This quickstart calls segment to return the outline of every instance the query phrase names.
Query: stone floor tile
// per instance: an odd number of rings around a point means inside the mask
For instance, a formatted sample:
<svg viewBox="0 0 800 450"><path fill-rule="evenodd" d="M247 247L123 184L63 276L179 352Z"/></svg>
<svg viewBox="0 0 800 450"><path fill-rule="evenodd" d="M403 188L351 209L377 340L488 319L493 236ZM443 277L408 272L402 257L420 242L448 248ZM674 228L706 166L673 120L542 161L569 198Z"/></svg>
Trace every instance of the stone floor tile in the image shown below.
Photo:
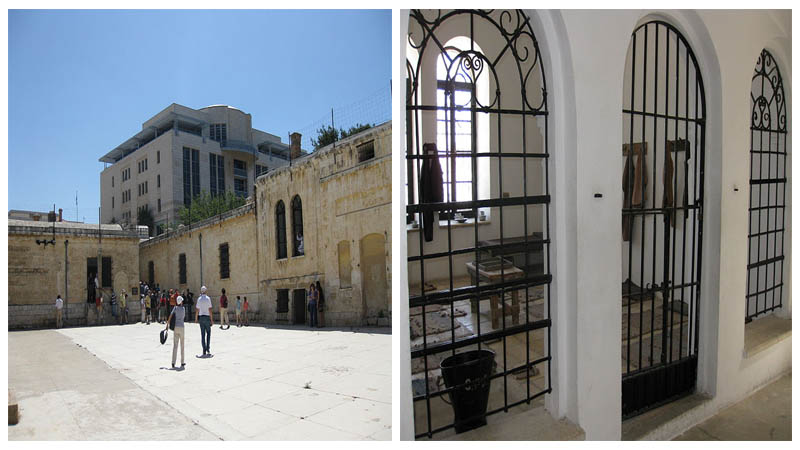
<svg viewBox="0 0 800 450"><path fill-rule="evenodd" d="M291 393L284 396L259 403L261 406L300 418L305 418L347 402L352 402L353 398L346 396L325 392L318 391L314 389L302 389Z"/></svg>

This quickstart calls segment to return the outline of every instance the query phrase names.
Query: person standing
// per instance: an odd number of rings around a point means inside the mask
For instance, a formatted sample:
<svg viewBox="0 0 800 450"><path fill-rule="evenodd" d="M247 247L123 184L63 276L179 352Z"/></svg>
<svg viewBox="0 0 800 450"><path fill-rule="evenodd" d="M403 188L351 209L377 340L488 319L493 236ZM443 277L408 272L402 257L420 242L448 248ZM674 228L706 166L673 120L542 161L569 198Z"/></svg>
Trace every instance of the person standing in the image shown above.
<svg viewBox="0 0 800 450"><path fill-rule="evenodd" d="M325 304L324 294L320 282L316 280L316 288L318 299L318 318L319 322L318 327L325 327L325 316L324 312Z"/></svg>
<svg viewBox="0 0 800 450"><path fill-rule="evenodd" d="M96 274L94 279L95 291L96 296L95 301L97 314L96 315L97 323L102 325L103 321L102 311L103 303L102 293L100 289L99 282L97 275Z"/></svg>
<svg viewBox="0 0 800 450"><path fill-rule="evenodd" d="M230 328L230 324L227 316L228 300L226 295L226 291L223 287L222 292L220 299L219 307L220 315L220 329L223 329L224 324L227 323L228 329Z"/></svg>
<svg viewBox="0 0 800 450"><path fill-rule="evenodd" d="M149 311L149 303L145 297L145 296L142 292L140 295L141 318L141 323L145 323L147 315ZM147 320L147 324L149 324L149 320Z"/></svg>
<svg viewBox="0 0 800 450"><path fill-rule="evenodd" d="M163 324L165 319L166 319L167 303L167 295L166 293L162 293L160 299L159 318L159 322ZM171 288L169 294L171 294Z"/></svg>
<svg viewBox="0 0 800 450"><path fill-rule="evenodd" d="M213 326L212 303L210 298L206 294L207 290L205 286L201 286L201 294L197 300L195 311L195 322L199 322L201 333L201 342L203 350L203 357L210 356L210 345L211 327Z"/></svg>
<svg viewBox="0 0 800 450"><path fill-rule="evenodd" d="M61 328L62 326L63 299L61 297L59 293L55 301L56 319L56 328Z"/></svg>
<svg viewBox="0 0 800 450"><path fill-rule="evenodd" d="M111 308L112 322L115 321L119 322L118 321L118 309L116 293L112 290L110 301Z"/></svg>
<svg viewBox="0 0 800 450"><path fill-rule="evenodd" d="M314 283L311 283L309 287L308 300L308 309L310 314L309 325L313 328L317 326L317 294Z"/></svg>
<svg viewBox="0 0 800 450"><path fill-rule="evenodd" d="M194 295L191 291L187 290L187 295L184 300L184 301L187 305L187 311L188 317L192 318L192 307L194 304Z"/></svg>
<svg viewBox="0 0 800 450"><path fill-rule="evenodd" d="M125 289L123 289L119 299L120 301L120 324L127 324L128 322L127 296Z"/></svg>
<svg viewBox="0 0 800 450"><path fill-rule="evenodd" d="M175 368L178 346L180 342L181 360L181 368L185 367L184 348L184 343L185 331L184 327L185 311L184 307L182 306L183 298L179 294L176 298L176 305L172 309L166 321L167 325L165 329L169 329L169 324L172 317L175 316L175 323L173 333L172 369Z"/></svg>
<svg viewBox="0 0 800 450"><path fill-rule="evenodd" d="M152 322L156 322L158 311L159 304L159 300L157 296L157 293L151 290L152 291L148 291L148 295L150 299L150 306L151 306L149 314L149 319L148 323Z"/></svg>
<svg viewBox="0 0 800 450"><path fill-rule="evenodd" d="M241 327L242 325L242 319L241 315L242 311L242 301L241 296L237 296L235 308L236 308L235 313L236 311L236 321L237 327Z"/></svg>
<svg viewBox="0 0 800 450"><path fill-rule="evenodd" d="M248 312L249 310L249 304L245 295L244 300L243 308L244 320L244 324L245 326L249 326Z"/></svg>

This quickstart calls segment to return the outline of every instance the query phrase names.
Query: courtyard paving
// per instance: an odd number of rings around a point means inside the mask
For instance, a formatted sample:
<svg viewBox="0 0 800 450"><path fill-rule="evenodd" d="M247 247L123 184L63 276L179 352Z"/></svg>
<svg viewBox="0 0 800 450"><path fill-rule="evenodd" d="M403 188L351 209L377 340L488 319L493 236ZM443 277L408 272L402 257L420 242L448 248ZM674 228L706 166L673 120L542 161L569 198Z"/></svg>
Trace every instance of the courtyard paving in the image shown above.
<svg viewBox="0 0 800 450"><path fill-rule="evenodd" d="M162 347L157 336L163 325L129 325L14 332L9 333L9 385L20 404L20 424L9 427L9 440L184 440L391 440L391 335L388 329L346 329L254 326L224 330L214 325L211 340L212 358L196 358L201 352L199 325L192 323L186 325L186 370L171 370L172 335Z"/></svg>

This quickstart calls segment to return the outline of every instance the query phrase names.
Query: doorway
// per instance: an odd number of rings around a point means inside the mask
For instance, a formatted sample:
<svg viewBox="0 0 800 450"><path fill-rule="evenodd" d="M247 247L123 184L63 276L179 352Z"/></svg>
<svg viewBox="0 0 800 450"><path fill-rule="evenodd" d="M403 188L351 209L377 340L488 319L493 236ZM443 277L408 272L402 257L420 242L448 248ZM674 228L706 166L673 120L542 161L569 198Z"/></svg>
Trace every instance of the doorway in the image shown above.
<svg viewBox="0 0 800 450"><path fill-rule="evenodd" d="M306 293L305 289L295 289L293 292L293 323L303 325L306 321Z"/></svg>
<svg viewBox="0 0 800 450"><path fill-rule="evenodd" d="M706 117L703 80L694 54L687 41L675 27L663 21L652 21L639 26L633 33L628 52L623 98L623 142L620 163L623 167L622 248L622 334L621 338L622 418L629 418L694 392L697 379L700 287L702 263L705 130Z"/></svg>
<svg viewBox="0 0 800 450"><path fill-rule="evenodd" d="M362 239L360 247L361 255L360 263L362 274L362 285L363 299L362 304L364 317L379 317L381 312L388 313L388 305L386 271L385 239L383 234L369 234Z"/></svg>
<svg viewBox="0 0 800 450"><path fill-rule="evenodd" d="M87 298L87 303L94 303L96 296L96 292L94 280L97 274L98 270L97 258L93 257L91 258L87 258L87 265L86 278L87 282L86 286Z"/></svg>

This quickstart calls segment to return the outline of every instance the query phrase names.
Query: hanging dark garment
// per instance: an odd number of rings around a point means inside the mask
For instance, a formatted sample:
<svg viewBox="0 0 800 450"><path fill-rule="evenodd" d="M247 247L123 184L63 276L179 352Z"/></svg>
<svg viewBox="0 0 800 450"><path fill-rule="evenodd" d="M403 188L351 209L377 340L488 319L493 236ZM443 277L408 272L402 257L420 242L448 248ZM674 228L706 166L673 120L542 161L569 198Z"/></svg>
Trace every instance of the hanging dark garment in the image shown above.
<svg viewBox="0 0 800 450"><path fill-rule="evenodd" d="M647 145L639 144L634 144L634 150L628 152L623 173L623 191L624 195L623 202L623 208L643 208L646 201L646 193L647 177L645 151ZM630 241L633 227L633 215L628 214L624 214L622 219L623 231L623 241ZM635 167L632 171L633 159L634 154L638 155Z"/></svg>
<svg viewBox="0 0 800 450"><path fill-rule="evenodd" d="M419 186L421 203L436 203L444 201L442 172L435 143L427 143L423 145L423 151L425 155L431 155L436 156L431 158L425 158L421 167ZM432 241L435 223L433 211L424 211L422 214L422 225L426 242Z"/></svg>
<svg viewBox="0 0 800 450"><path fill-rule="evenodd" d="M625 166L623 172L623 209L630 209L632 194L633 187L631 181L632 161L632 156L629 152L625 160ZM632 215L622 213L622 233L623 241L630 241L632 226Z"/></svg>
<svg viewBox="0 0 800 450"><path fill-rule="evenodd" d="M674 147L673 141L669 141L665 153L665 157L663 173L664 189L662 203L662 207L664 210L665 220L669 220L669 225L674 226L674 211L671 209L674 205L673 179L674 173L674 165L671 154Z"/></svg>

